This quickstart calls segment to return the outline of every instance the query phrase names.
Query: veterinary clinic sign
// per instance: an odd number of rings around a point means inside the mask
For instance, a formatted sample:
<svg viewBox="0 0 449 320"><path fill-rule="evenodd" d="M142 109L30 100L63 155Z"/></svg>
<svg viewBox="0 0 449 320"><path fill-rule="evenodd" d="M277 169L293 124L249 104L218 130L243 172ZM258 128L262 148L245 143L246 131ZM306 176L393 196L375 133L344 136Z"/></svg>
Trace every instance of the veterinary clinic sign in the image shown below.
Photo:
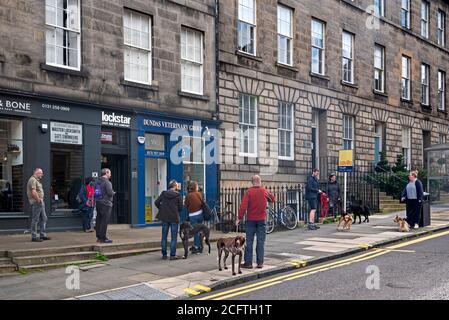
<svg viewBox="0 0 449 320"><path fill-rule="evenodd" d="M82 145L82 125L68 123L54 122L50 122L50 134L52 143L69 144L78 145Z"/></svg>
<svg viewBox="0 0 449 320"><path fill-rule="evenodd" d="M338 171L341 172L351 172L353 171L354 163L353 164L354 151L352 150L340 150L339 153L339 158Z"/></svg>

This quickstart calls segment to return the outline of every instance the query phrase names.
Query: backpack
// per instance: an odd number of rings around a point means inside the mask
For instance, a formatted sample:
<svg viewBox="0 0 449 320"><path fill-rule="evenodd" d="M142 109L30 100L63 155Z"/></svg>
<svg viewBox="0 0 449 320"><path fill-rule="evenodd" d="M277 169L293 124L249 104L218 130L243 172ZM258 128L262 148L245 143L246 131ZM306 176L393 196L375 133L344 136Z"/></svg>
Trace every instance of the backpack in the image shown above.
<svg viewBox="0 0 449 320"><path fill-rule="evenodd" d="M86 186L82 185L79 192L76 197L76 200L80 205L84 203L84 199L86 198L86 192L85 187Z"/></svg>
<svg viewBox="0 0 449 320"><path fill-rule="evenodd" d="M211 218L212 214L211 210L207 204L203 199L202 202L202 213L204 221L208 222Z"/></svg>
<svg viewBox="0 0 449 320"><path fill-rule="evenodd" d="M103 199L103 193L102 189L101 182L97 182L95 185L94 192L94 198L95 200L99 200Z"/></svg>

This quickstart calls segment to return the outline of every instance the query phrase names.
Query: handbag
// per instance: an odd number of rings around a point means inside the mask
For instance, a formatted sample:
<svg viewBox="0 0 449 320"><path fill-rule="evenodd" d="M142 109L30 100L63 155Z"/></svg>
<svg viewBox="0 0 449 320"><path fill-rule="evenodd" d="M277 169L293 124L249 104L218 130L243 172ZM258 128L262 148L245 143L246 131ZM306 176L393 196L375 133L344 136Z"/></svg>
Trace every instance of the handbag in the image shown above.
<svg viewBox="0 0 449 320"><path fill-rule="evenodd" d="M206 221L206 222L210 220L212 215L211 209L209 207L206 202L202 199L202 213L204 221Z"/></svg>

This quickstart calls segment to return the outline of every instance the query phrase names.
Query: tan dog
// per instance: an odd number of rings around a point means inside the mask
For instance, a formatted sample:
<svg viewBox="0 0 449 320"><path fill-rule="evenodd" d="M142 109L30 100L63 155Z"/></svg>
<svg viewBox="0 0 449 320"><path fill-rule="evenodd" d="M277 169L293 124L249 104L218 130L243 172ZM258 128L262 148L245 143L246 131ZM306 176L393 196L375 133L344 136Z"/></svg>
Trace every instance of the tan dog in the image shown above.
<svg viewBox="0 0 449 320"><path fill-rule="evenodd" d="M339 230L341 224L343 223L343 231L350 231L353 223L354 221L353 216L347 213L340 216L339 223L337 227L337 230Z"/></svg>
<svg viewBox="0 0 449 320"><path fill-rule="evenodd" d="M410 232L410 226L406 220L397 216L396 217L394 220L395 223L398 223L399 228L399 232Z"/></svg>
<svg viewBox="0 0 449 320"><path fill-rule="evenodd" d="M228 269L226 265L226 261L229 255L232 254L232 275L236 275L235 270L235 256L237 255L239 256L238 267L238 274L242 274L240 267L241 265L244 248L245 241L245 237L241 236L238 236L230 238L220 238L217 243L218 254L219 266L219 271L222 271L221 262L222 253L224 252L225 254L223 262L224 266L224 269Z"/></svg>

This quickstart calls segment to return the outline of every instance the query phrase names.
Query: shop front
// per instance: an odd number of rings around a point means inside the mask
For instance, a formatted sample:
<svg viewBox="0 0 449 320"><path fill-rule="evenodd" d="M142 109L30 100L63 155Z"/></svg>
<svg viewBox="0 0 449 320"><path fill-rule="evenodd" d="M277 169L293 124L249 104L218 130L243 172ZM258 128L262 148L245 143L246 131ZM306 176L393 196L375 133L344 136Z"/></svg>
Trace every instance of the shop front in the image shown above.
<svg viewBox="0 0 449 320"><path fill-rule="evenodd" d="M110 111L91 105L75 104L49 99L15 95L0 95L0 161L1 165L0 180L0 232L22 231L29 229L29 215L30 210L26 196L26 183L36 167L42 168L44 172L43 183L45 194L46 211L49 218L47 226L48 230L74 230L81 229L81 218L76 197L84 180L88 177L98 178L102 167L110 166L113 173L112 181L121 200L114 210L113 222L131 224L129 193L131 181L130 156L131 151L130 134L133 125L132 116L124 112Z"/></svg>
<svg viewBox="0 0 449 320"><path fill-rule="evenodd" d="M217 141L213 133L217 127L218 123L211 121L197 121L190 119L165 117L160 115L141 115L137 117L138 129L138 169L139 173L138 180L138 220L140 226L153 225L158 223L157 214L158 210L155 205L156 198L166 189L170 181L174 179L179 183L179 189L184 197L187 193L187 187L190 181L198 182L200 192L202 192L210 206L216 200L218 187L217 171L218 165L215 156L219 154L216 147ZM184 210L183 217L187 214Z"/></svg>

